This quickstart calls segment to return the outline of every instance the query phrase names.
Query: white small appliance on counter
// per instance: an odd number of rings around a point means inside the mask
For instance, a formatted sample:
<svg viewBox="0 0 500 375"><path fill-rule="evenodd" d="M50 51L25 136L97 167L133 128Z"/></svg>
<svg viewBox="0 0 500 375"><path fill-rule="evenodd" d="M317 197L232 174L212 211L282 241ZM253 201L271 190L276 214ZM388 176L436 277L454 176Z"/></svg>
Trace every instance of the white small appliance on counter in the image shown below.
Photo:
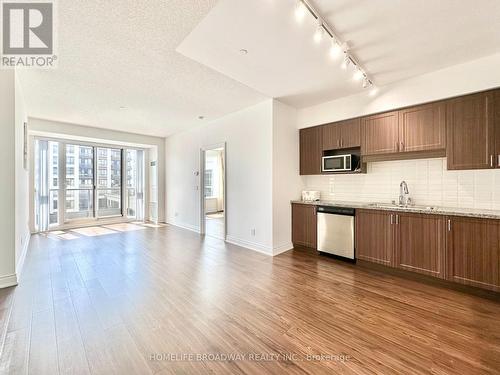
<svg viewBox="0 0 500 375"><path fill-rule="evenodd" d="M319 201L320 199L320 191L306 190L304 191L302 191L302 201L309 202Z"/></svg>

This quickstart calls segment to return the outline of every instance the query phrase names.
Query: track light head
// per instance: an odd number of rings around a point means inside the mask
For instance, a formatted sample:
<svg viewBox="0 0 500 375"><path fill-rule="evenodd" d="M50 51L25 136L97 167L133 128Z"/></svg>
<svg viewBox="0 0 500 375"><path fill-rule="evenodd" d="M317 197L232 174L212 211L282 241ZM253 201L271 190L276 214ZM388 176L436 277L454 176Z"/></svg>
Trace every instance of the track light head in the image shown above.
<svg viewBox="0 0 500 375"><path fill-rule="evenodd" d="M360 70L362 69L357 68L356 69L353 75L353 79L356 81L357 81L361 80L364 76L364 73Z"/></svg>
<svg viewBox="0 0 500 375"><path fill-rule="evenodd" d="M322 41L325 30L322 22L320 21L319 20L318 25L316 31L313 38L315 43L318 44Z"/></svg>
<svg viewBox="0 0 500 375"><path fill-rule="evenodd" d="M343 61L341 65L341 68L344 70L346 70L349 65L350 65L351 61L348 55L346 54L348 53L344 53L344 57Z"/></svg>
<svg viewBox="0 0 500 375"><path fill-rule="evenodd" d="M332 39L332 44L330 50L330 57L333 59L337 59L342 51L342 50L340 46L335 39Z"/></svg>
<svg viewBox="0 0 500 375"><path fill-rule="evenodd" d="M295 9L295 17L297 21L297 22L302 23L302 22L304 19L307 12L307 9L304 3L300 0L298 0Z"/></svg>

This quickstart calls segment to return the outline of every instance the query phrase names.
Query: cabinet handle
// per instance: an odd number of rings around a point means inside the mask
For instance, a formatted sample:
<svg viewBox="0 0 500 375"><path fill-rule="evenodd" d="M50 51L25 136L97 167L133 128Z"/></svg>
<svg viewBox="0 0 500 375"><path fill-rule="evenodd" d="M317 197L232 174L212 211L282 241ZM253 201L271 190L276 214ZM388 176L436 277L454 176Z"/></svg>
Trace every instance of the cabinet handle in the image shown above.
<svg viewBox="0 0 500 375"><path fill-rule="evenodd" d="M404 144L405 143L401 142L401 151L404 151Z"/></svg>
<svg viewBox="0 0 500 375"><path fill-rule="evenodd" d="M450 233L451 229L451 221L452 220L448 219L448 230Z"/></svg>
<svg viewBox="0 0 500 375"><path fill-rule="evenodd" d="M393 225L393 214L391 214L390 217L390 225Z"/></svg>
<svg viewBox="0 0 500 375"><path fill-rule="evenodd" d="M500 167L500 153L498 156L498 167Z"/></svg>
<svg viewBox="0 0 500 375"><path fill-rule="evenodd" d="M490 166L493 167L494 167L494 160L493 162L494 158L494 155L490 155Z"/></svg>
<svg viewBox="0 0 500 375"><path fill-rule="evenodd" d="M341 147L343 147L343 139L341 139L340 142Z"/></svg>
<svg viewBox="0 0 500 375"><path fill-rule="evenodd" d="M399 216L400 215L396 214L396 225L399 225Z"/></svg>

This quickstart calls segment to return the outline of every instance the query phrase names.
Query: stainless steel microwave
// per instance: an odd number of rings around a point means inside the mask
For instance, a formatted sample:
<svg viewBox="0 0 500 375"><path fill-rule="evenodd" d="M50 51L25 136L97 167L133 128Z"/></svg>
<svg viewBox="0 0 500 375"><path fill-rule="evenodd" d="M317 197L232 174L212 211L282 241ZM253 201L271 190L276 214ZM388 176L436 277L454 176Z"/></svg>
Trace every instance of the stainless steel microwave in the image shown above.
<svg viewBox="0 0 500 375"><path fill-rule="evenodd" d="M357 166L357 159L358 159L357 155L347 154L345 155L324 156L322 159L322 171L325 172L350 171L354 170Z"/></svg>

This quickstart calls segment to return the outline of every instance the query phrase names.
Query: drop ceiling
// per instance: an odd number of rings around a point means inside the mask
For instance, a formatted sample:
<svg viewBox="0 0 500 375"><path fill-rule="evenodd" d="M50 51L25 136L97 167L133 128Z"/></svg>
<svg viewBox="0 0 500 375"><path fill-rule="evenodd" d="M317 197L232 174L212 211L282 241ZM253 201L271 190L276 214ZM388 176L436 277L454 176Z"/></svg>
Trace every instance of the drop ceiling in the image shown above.
<svg viewBox="0 0 500 375"><path fill-rule="evenodd" d="M312 40L318 23L310 16L301 24L297 23L294 16L296 0L221 0L180 45L179 52L260 92L300 108L361 92L360 82L353 82L352 71L343 71L339 67L341 60L332 61L328 53L330 43L326 41L317 46ZM399 0L314 0L310 2L333 28L338 36L348 43L350 50L376 84L380 86L492 54L500 51L500 1L494 0L435 0L431 1ZM241 49L247 50L248 54L240 54Z"/></svg>
<svg viewBox="0 0 500 375"><path fill-rule="evenodd" d="M53 70L23 70L19 74L30 116L78 124L159 136L165 136L197 126L201 126L217 118L273 97L300 108L360 92L360 84L339 68L340 61L332 61L328 55L328 44L315 45L311 39L317 24L310 19L299 26L294 17L295 0L180 0L158 1L88 0L84 1L58 0L58 68ZM463 0L391 0L316 0L312 2L343 40L348 41L352 52L377 85L383 85L491 54L500 51L500 1L494 0Z"/></svg>

